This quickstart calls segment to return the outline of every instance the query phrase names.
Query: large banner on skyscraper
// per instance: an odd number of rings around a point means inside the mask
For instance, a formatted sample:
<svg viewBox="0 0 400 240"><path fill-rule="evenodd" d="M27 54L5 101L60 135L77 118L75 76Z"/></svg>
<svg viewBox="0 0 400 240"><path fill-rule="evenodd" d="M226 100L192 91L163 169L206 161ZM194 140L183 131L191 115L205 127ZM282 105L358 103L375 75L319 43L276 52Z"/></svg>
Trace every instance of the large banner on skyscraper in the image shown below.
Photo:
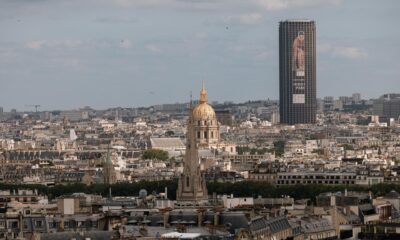
<svg viewBox="0 0 400 240"><path fill-rule="evenodd" d="M293 76L292 74L293 94L293 104L305 104L305 35L304 31L299 31L293 41L292 48L292 70Z"/></svg>

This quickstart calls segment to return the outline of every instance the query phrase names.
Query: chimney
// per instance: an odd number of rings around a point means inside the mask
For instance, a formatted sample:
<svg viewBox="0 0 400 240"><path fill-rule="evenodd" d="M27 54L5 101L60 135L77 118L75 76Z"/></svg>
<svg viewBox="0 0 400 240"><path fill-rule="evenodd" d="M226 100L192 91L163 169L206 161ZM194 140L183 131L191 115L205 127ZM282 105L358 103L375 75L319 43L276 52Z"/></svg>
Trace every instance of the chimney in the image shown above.
<svg viewBox="0 0 400 240"><path fill-rule="evenodd" d="M59 229L60 227L60 231L64 231L65 225L64 214L61 214L60 224Z"/></svg>
<svg viewBox="0 0 400 240"><path fill-rule="evenodd" d="M214 226L218 226L219 224L219 217L220 213L217 211L215 211L214 216Z"/></svg>
<svg viewBox="0 0 400 240"><path fill-rule="evenodd" d="M169 226L169 210L165 210L164 214L163 215L163 222L164 228L170 227Z"/></svg>
<svg viewBox="0 0 400 240"><path fill-rule="evenodd" d="M203 218L203 212L202 211L198 211L198 227L201 227L202 226Z"/></svg>
<svg viewBox="0 0 400 240"><path fill-rule="evenodd" d="M19 236L20 238L24 238L23 234L24 230L24 228L23 215L21 211L19 214L19 223L20 231Z"/></svg>

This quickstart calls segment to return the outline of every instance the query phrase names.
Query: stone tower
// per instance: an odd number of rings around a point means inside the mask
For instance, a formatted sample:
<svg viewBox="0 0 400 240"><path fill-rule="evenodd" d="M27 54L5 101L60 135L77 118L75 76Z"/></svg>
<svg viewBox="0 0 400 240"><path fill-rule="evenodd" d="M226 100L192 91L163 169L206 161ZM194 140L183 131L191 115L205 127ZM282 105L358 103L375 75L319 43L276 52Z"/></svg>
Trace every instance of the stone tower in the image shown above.
<svg viewBox="0 0 400 240"><path fill-rule="evenodd" d="M187 134L186 151L184 163L184 169L182 174L180 175L178 183L177 198L178 201L182 201L193 202L198 203L208 199L208 194L205 179L200 170L200 166L198 152L198 144L196 141L196 127L195 129L197 123L193 116L194 112L192 108L192 104L190 104L190 111L189 118L187 126Z"/></svg>
<svg viewBox="0 0 400 240"><path fill-rule="evenodd" d="M103 163L103 173L104 183L107 184L114 184L116 181L116 173L111 158L109 148L107 154L105 161Z"/></svg>

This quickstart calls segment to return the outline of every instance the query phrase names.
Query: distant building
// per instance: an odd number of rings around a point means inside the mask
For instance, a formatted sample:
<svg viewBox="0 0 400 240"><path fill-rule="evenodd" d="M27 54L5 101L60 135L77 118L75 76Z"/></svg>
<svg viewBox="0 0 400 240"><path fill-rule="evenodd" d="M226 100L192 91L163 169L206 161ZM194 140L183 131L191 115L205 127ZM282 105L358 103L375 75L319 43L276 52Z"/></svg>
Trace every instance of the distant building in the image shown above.
<svg viewBox="0 0 400 240"><path fill-rule="evenodd" d="M63 111L60 113L60 117L63 118L65 118L70 121L76 121L85 120L89 118L89 113L86 111L72 110L68 110L70 111Z"/></svg>
<svg viewBox="0 0 400 240"><path fill-rule="evenodd" d="M17 110L15 109L11 109L10 114L11 117L13 118L17 116Z"/></svg>
<svg viewBox="0 0 400 240"><path fill-rule="evenodd" d="M398 119L400 116L400 94L387 94L383 95L378 99L374 101L373 106L373 114L381 117Z"/></svg>
<svg viewBox="0 0 400 240"><path fill-rule="evenodd" d="M343 102L340 100L334 100L333 103L333 110L337 110L342 111L343 109Z"/></svg>
<svg viewBox="0 0 400 240"><path fill-rule="evenodd" d="M348 105L352 104L353 100L351 97L345 96L341 96L340 95L339 100L343 102L344 105Z"/></svg>
<svg viewBox="0 0 400 240"><path fill-rule="evenodd" d="M233 116L230 112L229 110L217 110L215 111L217 118L218 122L222 125L232 126L233 122Z"/></svg>
<svg viewBox="0 0 400 240"><path fill-rule="evenodd" d="M163 104L161 107L163 108L160 110L164 111L169 112L183 112L187 110L188 108L188 104L186 103L177 103L173 104Z"/></svg>
<svg viewBox="0 0 400 240"><path fill-rule="evenodd" d="M316 123L316 108L317 106L316 97L316 37L315 22L311 20L288 20L279 23L279 50L280 94L280 122L287 124Z"/></svg>
<svg viewBox="0 0 400 240"><path fill-rule="evenodd" d="M279 111L273 111L271 114L270 122L274 125L279 123L280 121L280 115Z"/></svg>
<svg viewBox="0 0 400 240"><path fill-rule="evenodd" d="M361 94L359 93L353 93L352 96L353 103L357 103L356 104L360 102L361 102Z"/></svg>
<svg viewBox="0 0 400 240"><path fill-rule="evenodd" d="M323 103L323 107L325 112L330 111L332 111L334 107L334 97L330 96L325 96L327 97L324 97Z"/></svg>

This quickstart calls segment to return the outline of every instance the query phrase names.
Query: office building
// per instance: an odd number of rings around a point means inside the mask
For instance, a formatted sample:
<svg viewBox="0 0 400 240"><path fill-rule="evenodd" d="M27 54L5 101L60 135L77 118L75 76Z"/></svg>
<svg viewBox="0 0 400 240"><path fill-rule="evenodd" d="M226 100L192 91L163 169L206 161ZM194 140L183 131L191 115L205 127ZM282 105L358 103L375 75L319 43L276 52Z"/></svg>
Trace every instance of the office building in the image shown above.
<svg viewBox="0 0 400 240"><path fill-rule="evenodd" d="M359 93L353 93L352 96L353 103L355 103L356 104L361 102L361 94Z"/></svg>
<svg viewBox="0 0 400 240"><path fill-rule="evenodd" d="M69 110L67 111L63 111L60 113L60 117L63 119L66 119L70 121L78 121L85 120L89 118L89 114L87 111L73 110Z"/></svg>
<svg viewBox="0 0 400 240"><path fill-rule="evenodd" d="M279 55L280 87L280 122L286 124L316 123L316 109L317 105L316 98L316 37L315 22L310 20L289 20L280 22L279 29Z"/></svg>
<svg viewBox="0 0 400 240"><path fill-rule="evenodd" d="M391 94L386 94L382 95L379 99L375 100L373 104L373 114L381 117L399 119L400 117L400 94L390 93Z"/></svg>
<svg viewBox="0 0 400 240"><path fill-rule="evenodd" d="M215 111L216 115L218 121L221 125L232 126L233 122L233 116L229 110L217 110Z"/></svg>

